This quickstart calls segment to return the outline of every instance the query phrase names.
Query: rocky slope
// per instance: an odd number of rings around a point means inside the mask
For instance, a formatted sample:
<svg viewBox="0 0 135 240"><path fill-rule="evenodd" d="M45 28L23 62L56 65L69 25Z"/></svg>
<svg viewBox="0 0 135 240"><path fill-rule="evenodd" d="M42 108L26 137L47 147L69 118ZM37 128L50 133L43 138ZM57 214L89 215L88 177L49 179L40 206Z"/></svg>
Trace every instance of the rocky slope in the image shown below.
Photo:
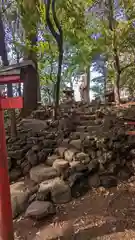
<svg viewBox="0 0 135 240"><path fill-rule="evenodd" d="M119 181L127 179L134 174L135 162L135 137L126 135L126 130L130 128L124 124L124 116L130 111L134 114L133 110L119 110L113 107L103 106L99 108L80 103L71 104L71 102L61 105L60 113L58 121L45 121L46 116L43 117L44 111L41 109L34 113L35 119L29 119L22 121L23 129L20 130L20 138L16 139L7 139L7 143L9 156L9 168L11 181L13 178L12 173L16 171L15 177L17 178L22 175L28 174L33 185L26 190L23 181L11 185L11 191L13 211L13 216L15 217L27 208L26 215L38 219L55 213L55 205L68 202L74 197L77 197L91 188L96 188L100 186L109 187L116 186ZM28 131L29 126L32 126L32 129ZM20 170L20 174L16 175ZM21 208L19 207L21 203Z"/></svg>

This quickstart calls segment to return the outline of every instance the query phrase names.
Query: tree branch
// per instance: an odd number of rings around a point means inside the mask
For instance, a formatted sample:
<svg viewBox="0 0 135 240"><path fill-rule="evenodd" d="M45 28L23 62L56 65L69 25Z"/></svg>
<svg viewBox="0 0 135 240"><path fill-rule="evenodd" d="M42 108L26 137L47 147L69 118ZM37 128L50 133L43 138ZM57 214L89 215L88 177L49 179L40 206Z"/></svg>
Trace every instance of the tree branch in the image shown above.
<svg viewBox="0 0 135 240"><path fill-rule="evenodd" d="M53 0L52 1L52 10L54 21L58 30L59 30L60 35L63 35L62 28L57 18L55 8L55 2L57 1Z"/></svg>
<svg viewBox="0 0 135 240"><path fill-rule="evenodd" d="M52 1L48 0L45 2L44 0L46 7L46 18L47 24L49 28L49 29L51 32L53 36L57 42L58 44L59 42L59 34L56 32L50 19L50 13L49 15L51 2Z"/></svg>
<svg viewBox="0 0 135 240"><path fill-rule="evenodd" d="M14 1L12 1L8 3L6 7L2 7L1 14L3 14L10 8Z"/></svg>
<svg viewBox="0 0 135 240"><path fill-rule="evenodd" d="M125 67L121 68L121 72L122 72L128 68L134 66L135 65L135 61L131 63L126 65Z"/></svg>

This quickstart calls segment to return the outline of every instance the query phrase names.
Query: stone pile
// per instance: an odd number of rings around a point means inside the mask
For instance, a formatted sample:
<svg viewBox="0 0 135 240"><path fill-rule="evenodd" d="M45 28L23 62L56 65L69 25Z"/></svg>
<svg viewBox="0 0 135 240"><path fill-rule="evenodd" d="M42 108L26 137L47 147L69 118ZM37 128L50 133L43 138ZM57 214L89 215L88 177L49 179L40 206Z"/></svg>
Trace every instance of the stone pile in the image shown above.
<svg viewBox="0 0 135 240"><path fill-rule="evenodd" d="M61 141L56 143L56 141L60 136L52 135L52 133L42 132L45 135L34 136L27 138L31 147L25 152L25 156L22 162L31 164L28 168L30 180L34 185L30 191L20 191L22 195L24 192L23 200L24 206L23 211L27 206L28 208L25 215L38 219L46 216L50 214L54 214L56 205L68 202L73 198L85 193L89 189L101 186L108 188L117 185L118 181L125 180L134 174L135 166L135 136L126 136L125 132L127 128L115 108L111 107L103 107L99 109L95 106L84 105L79 103L74 103L70 108L70 112L69 116L73 118L67 118L67 114L58 125L62 132L65 128L65 121L68 119L67 129L72 132L61 136ZM13 217L17 216L23 209L14 206L14 201L12 201L13 207ZM52 154L47 155L46 153L47 149L53 149L56 147ZM19 199L19 194L15 190L15 199ZM19 159L18 157L14 157L15 165L16 165ZM24 146L28 146L25 144L20 146L24 151ZM14 185L19 184L18 182L10 186L14 189ZM20 183L20 186L24 187L23 183ZM20 163L21 161L21 152L17 152L20 153ZM33 146L31 141L35 141ZM42 146L40 150L40 140ZM18 151L23 151L19 147ZM51 131L51 127L49 127L49 131ZM13 150L12 154L16 154ZM50 145L43 145L45 144L52 144ZM40 158L40 153L42 157Z"/></svg>
<svg viewBox="0 0 135 240"><path fill-rule="evenodd" d="M32 118L24 119L18 124L18 131L17 129L18 134L17 138L11 138L7 136L6 138L8 154L8 161L10 181L15 181L21 176L27 175L32 167L37 165L43 162L47 159L47 156L51 155L55 149L60 144L64 137L67 137L74 128L72 121L72 114L61 117L56 122L50 119L46 120L45 114L46 114L45 110L39 109L40 110L34 111L34 115L36 118ZM40 118L41 119L37 119L37 116Z"/></svg>

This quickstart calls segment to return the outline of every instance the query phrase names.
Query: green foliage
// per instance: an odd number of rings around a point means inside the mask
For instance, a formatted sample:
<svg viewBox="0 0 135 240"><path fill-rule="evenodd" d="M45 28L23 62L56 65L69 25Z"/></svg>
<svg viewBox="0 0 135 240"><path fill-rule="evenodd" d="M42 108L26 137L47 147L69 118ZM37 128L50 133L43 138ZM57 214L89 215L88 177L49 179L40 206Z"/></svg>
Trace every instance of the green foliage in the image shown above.
<svg viewBox="0 0 135 240"><path fill-rule="evenodd" d="M84 0L69 0L65 1L61 0L56 0L56 13L63 28L64 42L64 54L61 89L68 84L72 85L75 80L76 82L79 76L86 71L87 67L91 64L93 57L97 54L104 54L107 58L107 82L111 81L114 85L116 78L115 80L116 71L114 61L114 47L116 47L119 59L121 71L121 75L120 86L128 88L130 91L134 89L134 76L135 70L134 66L135 58L135 30L133 25L135 18L135 6L133 0L119 0L119 8L123 9L123 11L126 17L117 18L113 17L113 30L109 28L108 8L104 5L104 1ZM58 50L56 44L46 25L46 14L44 1L40 0L14 0L11 8L6 10L4 13L6 23L12 28L12 52L15 49L25 56L32 51L35 55L38 62L38 66L41 87L46 86L51 89L53 89L56 79L57 68ZM103 11L103 16L94 12L85 10L97 3L97 8L102 5ZM99 83L99 90L97 84L92 90L101 94L103 93L103 84L100 85L100 79L96 79L97 83ZM34 35L38 35L39 37L36 45L32 45L30 40ZM91 37L92 35L101 33L97 39ZM115 9L113 9L113 15L115 15Z"/></svg>

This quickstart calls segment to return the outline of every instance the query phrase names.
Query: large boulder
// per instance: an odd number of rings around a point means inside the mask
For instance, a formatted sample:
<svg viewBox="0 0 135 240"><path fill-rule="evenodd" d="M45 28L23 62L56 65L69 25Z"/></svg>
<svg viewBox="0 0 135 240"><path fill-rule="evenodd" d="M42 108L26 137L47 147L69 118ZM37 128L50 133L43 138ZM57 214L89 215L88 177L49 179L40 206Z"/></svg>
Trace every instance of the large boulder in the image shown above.
<svg viewBox="0 0 135 240"><path fill-rule="evenodd" d="M64 181L59 178L54 178L56 179L53 179L40 183L39 189L37 195L37 199L40 200L45 200L51 198L51 200L55 203L65 203L70 201L71 199L71 193L69 185L67 185Z"/></svg>
<svg viewBox="0 0 135 240"><path fill-rule="evenodd" d="M30 190L27 188L23 181L22 182L18 182L11 185L10 186L11 199L12 209L13 218L17 217L19 214L23 212L27 208L28 202L29 197L31 194Z"/></svg>
<svg viewBox="0 0 135 240"><path fill-rule="evenodd" d="M43 130L48 128L47 122L43 121L44 120L34 119L23 119L20 123L21 127L22 126L24 130L28 130L31 129L33 133L37 133Z"/></svg>
<svg viewBox="0 0 135 240"><path fill-rule="evenodd" d="M77 150L73 148L69 148L71 149L67 149L64 153L65 160L69 161L70 163L72 161L74 157L77 152Z"/></svg>
<svg viewBox="0 0 135 240"><path fill-rule="evenodd" d="M59 178L55 181L55 183L51 191L51 195L53 202L57 204L66 203L70 201L71 199L71 190L68 184L67 184L62 180Z"/></svg>
<svg viewBox="0 0 135 240"><path fill-rule="evenodd" d="M81 139L78 139L70 141L69 145L70 143L70 145L78 150L81 150L82 145L81 147L82 142Z"/></svg>
<svg viewBox="0 0 135 240"><path fill-rule="evenodd" d="M25 217L29 217L34 218L37 220L43 219L44 218L50 215L55 214L56 210L54 206L51 202L35 201L34 202L33 201L27 209L25 215Z"/></svg>
<svg viewBox="0 0 135 240"><path fill-rule="evenodd" d="M63 159L56 159L53 164L53 167L58 171L60 175L64 176L67 171L69 167L69 162Z"/></svg>
<svg viewBox="0 0 135 240"><path fill-rule="evenodd" d="M41 164L35 167L31 168L30 172L30 176L31 180L36 181L34 182L39 183L45 180L51 179L56 177L60 175L59 174L55 168L46 166L47 165Z"/></svg>

